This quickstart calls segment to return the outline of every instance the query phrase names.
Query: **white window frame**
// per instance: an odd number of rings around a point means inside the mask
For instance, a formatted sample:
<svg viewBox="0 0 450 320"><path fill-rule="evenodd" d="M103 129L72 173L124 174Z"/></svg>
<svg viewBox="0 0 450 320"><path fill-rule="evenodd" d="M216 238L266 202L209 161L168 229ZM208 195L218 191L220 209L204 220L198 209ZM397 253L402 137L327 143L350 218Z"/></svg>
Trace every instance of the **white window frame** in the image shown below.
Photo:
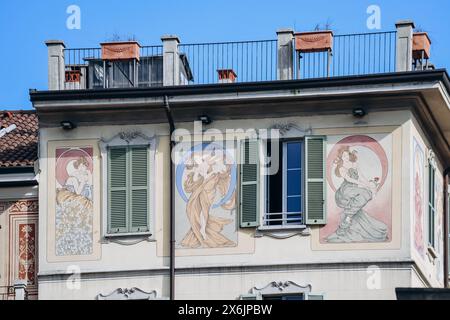
<svg viewBox="0 0 450 320"><path fill-rule="evenodd" d="M282 171L283 186L282 195L282 213L272 213L274 214L287 215L287 157L285 156L287 153L287 144L290 142L299 142L302 144L301 165L302 187L301 185L302 195L301 212L303 223L301 224L286 224L285 220L282 225L266 225L265 217L268 213L269 208L268 189L269 191L268 176L264 173L261 180L263 185L260 194L263 204L264 211L261 215L260 220L260 225L259 230L284 230L295 229L293 230L304 229L307 227L305 223L305 170L305 136L294 136L296 137L280 138L279 141L282 146ZM263 147L268 145L266 143L270 143L271 139L263 139L264 144L263 144L260 149L265 158L267 154L267 149Z"/></svg>
<svg viewBox="0 0 450 320"><path fill-rule="evenodd" d="M102 239L106 241L117 238L137 238L135 237L144 238L150 240L155 240L154 233L154 229L156 217L155 210L155 205L154 201L155 197L155 157L157 140L155 136L148 136L139 131L132 131L128 132L121 132L119 133L109 140L101 139L99 143L101 153L102 191ZM109 209L108 200L108 152L110 147L128 147L130 146L145 146L149 147L149 203L149 211L148 215L149 221L149 231L145 232L123 233L114 234L108 232L108 213ZM130 243L122 243L125 244L134 244L135 242Z"/></svg>

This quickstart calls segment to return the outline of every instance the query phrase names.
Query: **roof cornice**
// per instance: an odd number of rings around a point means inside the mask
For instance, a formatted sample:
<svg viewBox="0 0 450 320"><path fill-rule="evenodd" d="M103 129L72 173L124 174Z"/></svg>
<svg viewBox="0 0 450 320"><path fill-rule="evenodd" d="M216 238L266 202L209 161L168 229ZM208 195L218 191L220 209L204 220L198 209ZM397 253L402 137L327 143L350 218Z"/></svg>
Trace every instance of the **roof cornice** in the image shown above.
<svg viewBox="0 0 450 320"><path fill-rule="evenodd" d="M337 87L385 84L396 84L400 83L441 81L450 95L450 79L446 69L433 70L391 73L369 75L311 79L292 80L222 84L175 86L140 88L123 88L76 90L44 91L30 90L30 101L35 102L77 100L108 99L151 97L201 95L227 93L254 92L284 90L294 90Z"/></svg>

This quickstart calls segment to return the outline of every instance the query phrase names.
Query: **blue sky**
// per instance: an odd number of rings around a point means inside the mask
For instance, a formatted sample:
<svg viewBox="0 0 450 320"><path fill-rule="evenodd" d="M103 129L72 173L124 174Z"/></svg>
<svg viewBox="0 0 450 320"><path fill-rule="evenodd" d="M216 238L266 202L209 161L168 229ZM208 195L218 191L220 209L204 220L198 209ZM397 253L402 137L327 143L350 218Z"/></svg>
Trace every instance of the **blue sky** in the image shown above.
<svg viewBox="0 0 450 320"><path fill-rule="evenodd" d="M48 39L63 39L68 47L94 47L116 34L126 37L133 35L144 45L160 44L160 36L164 34L177 34L184 43L218 41L260 39L276 39L275 31L282 27L291 27L298 31L312 30L319 23L324 24L329 20L335 33L369 32L366 25L368 5L378 5L381 9L382 30L387 31L394 30L396 21L400 19L413 19L418 27L429 32L432 40L432 62L439 67L450 67L450 19L448 15L450 11L450 0L430 0L426 1L414 0L344 0L340 1L324 0L305 1L301 0L193 0L189 1L173 0L94 0L41 0L37 1L21 0L0 0L0 38L3 43L0 50L0 109L31 109L28 93L29 88L45 90L47 86L47 51L44 41ZM65 12L70 5L78 5L81 10L81 30L68 30L65 25L69 15Z"/></svg>

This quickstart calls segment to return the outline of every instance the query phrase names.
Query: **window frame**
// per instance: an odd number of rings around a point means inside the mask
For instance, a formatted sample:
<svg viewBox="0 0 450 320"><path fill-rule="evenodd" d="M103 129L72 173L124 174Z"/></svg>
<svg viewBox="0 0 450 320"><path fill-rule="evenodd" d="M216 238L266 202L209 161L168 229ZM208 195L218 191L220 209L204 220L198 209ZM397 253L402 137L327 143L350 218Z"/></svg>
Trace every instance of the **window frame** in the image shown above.
<svg viewBox="0 0 450 320"><path fill-rule="evenodd" d="M293 137L276 139L280 143L282 152L281 151L282 158L280 162L282 165L282 195L281 193L282 201L282 212L278 213L269 213L270 203L270 185L269 183L270 175L264 174L262 191L263 193L264 211L261 217L259 230L275 230L304 229L306 228L306 217L305 210L306 206L305 191L306 184L305 175L306 156L305 137L302 137ZM301 212L300 212L302 223L290 224L284 220L287 213L287 155L287 145L294 142L299 142L301 145L301 156L300 161L301 187ZM282 224L278 225L268 225L266 221L266 216L269 214L280 214L283 218ZM263 142L265 142L262 149L264 157L267 158L267 144L271 143L272 139L264 139Z"/></svg>
<svg viewBox="0 0 450 320"><path fill-rule="evenodd" d="M101 139L99 143L101 152L102 174L102 239L107 241L116 238L142 237L151 240L155 240L154 235L154 230L156 221L155 206L155 162L156 138L153 136L148 136L138 131L122 132L107 141ZM109 150L112 148L123 148L121 147L129 148L148 147L148 231L144 232L131 232L111 233L109 226L109 205L110 201L109 196Z"/></svg>
<svg viewBox="0 0 450 320"><path fill-rule="evenodd" d="M147 195L148 199L147 206L147 231L132 231L132 224L133 214L131 201L133 189L132 180L132 172L133 168L132 161L132 156L131 154L133 149L146 149L148 160L150 162L150 149L148 145L130 145L128 146L110 146L107 148L108 158L108 192L107 225L107 235L117 235L148 234L150 231L151 218L150 213L151 212L150 207L151 207L149 199L151 181L150 180L150 175L151 171L150 164L151 163L147 163L147 184L144 188L148 190ZM127 180L125 188L126 194L126 198L129 202L126 209L126 221L127 227L125 232L111 232L111 228L110 224L111 220L111 199L110 194L111 188L110 184L111 166L110 151L114 149L126 149L126 176Z"/></svg>

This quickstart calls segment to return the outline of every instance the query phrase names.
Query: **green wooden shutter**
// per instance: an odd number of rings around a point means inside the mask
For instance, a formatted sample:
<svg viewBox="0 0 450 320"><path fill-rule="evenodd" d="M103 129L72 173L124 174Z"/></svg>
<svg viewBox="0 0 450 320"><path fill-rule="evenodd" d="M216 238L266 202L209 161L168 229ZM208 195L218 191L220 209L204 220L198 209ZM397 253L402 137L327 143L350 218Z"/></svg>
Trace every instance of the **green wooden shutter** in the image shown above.
<svg viewBox="0 0 450 320"><path fill-rule="evenodd" d="M246 140L241 142L241 154L240 177L240 226L243 228L255 227L259 225L259 162L258 141L254 140Z"/></svg>
<svg viewBox="0 0 450 320"><path fill-rule="evenodd" d="M306 225L322 225L326 224L326 199L325 166L325 138L316 136L305 137L306 147Z"/></svg>
<svg viewBox="0 0 450 320"><path fill-rule="evenodd" d="M127 213L128 209L127 184L127 148L113 148L109 150L108 192L109 204L108 216L109 226L109 233L122 233L127 231Z"/></svg>
<svg viewBox="0 0 450 320"><path fill-rule="evenodd" d="M130 185L131 209L130 220L131 232L145 232L149 231L149 162L148 147L132 147L130 150L130 155L131 187Z"/></svg>

